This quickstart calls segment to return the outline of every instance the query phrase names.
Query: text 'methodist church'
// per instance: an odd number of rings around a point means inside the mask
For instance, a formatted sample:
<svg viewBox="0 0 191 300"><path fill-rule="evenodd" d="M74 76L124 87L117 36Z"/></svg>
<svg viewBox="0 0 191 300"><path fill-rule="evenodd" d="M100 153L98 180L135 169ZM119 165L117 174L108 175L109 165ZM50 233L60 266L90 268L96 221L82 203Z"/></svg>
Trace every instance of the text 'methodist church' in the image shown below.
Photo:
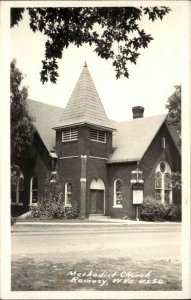
<svg viewBox="0 0 191 300"><path fill-rule="evenodd" d="M29 113L35 118L36 133L33 144L28 154L27 160L21 163L21 177L23 184L19 184L12 198L12 212L22 213L29 210L30 206L36 204L40 195L43 194L47 171L53 171L56 164L59 173L65 205L70 205L72 198L78 202L81 216L87 217L92 214L106 215L116 218L127 216L131 219L135 219L135 206L132 200L132 183L136 178L138 168L140 179L144 184L144 198L149 196L163 202L179 204L181 195L173 189L171 179L171 172L181 171L181 156L176 133L167 121L167 115L160 115L144 118L144 107L138 106L132 108L133 116L132 120L121 122L109 121L88 69L86 63L65 109L30 100L28 100Z"/></svg>

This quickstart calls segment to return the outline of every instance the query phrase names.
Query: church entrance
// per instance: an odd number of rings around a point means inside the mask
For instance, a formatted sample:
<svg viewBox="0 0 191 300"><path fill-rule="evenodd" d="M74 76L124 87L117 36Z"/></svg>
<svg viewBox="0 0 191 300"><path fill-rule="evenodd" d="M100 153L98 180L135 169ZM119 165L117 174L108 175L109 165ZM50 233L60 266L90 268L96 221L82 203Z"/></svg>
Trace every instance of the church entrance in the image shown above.
<svg viewBox="0 0 191 300"><path fill-rule="evenodd" d="M104 214L105 206L105 186L102 180L98 178L96 178L91 182L90 189L90 214Z"/></svg>
<svg viewBox="0 0 191 300"><path fill-rule="evenodd" d="M90 195L90 213L96 214L94 213L100 214L104 213L104 191L100 190L91 190Z"/></svg>

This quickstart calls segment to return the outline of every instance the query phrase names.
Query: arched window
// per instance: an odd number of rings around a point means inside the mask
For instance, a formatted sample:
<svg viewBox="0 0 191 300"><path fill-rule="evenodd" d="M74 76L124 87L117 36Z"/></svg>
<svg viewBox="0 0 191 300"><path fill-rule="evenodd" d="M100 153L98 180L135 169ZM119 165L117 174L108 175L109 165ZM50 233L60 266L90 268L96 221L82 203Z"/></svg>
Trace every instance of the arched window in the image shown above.
<svg viewBox="0 0 191 300"><path fill-rule="evenodd" d="M11 174L11 204L16 205L23 205L23 201L24 185L24 177L22 172L18 166L14 166L12 169Z"/></svg>
<svg viewBox="0 0 191 300"><path fill-rule="evenodd" d="M30 189L30 205L34 206L37 205L38 199L38 179L37 177L33 177L31 178Z"/></svg>
<svg viewBox="0 0 191 300"><path fill-rule="evenodd" d="M162 160L157 166L155 174L155 198L163 203L166 202L164 203L172 204L172 186L171 173L171 169L168 163L163 161Z"/></svg>
<svg viewBox="0 0 191 300"><path fill-rule="evenodd" d="M72 184L69 182L68 181L65 185L65 206L71 206L72 198Z"/></svg>
<svg viewBox="0 0 191 300"><path fill-rule="evenodd" d="M122 207L122 183L120 179L118 179L114 181L114 207Z"/></svg>

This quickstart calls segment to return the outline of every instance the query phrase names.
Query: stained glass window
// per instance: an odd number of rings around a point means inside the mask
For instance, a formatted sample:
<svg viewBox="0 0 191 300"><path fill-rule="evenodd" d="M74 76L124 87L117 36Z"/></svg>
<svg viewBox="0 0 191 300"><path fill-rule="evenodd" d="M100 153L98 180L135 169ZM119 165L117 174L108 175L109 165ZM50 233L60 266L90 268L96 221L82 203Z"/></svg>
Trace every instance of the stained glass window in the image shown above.
<svg viewBox="0 0 191 300"><path fill-rule="evenodd" d="M169 173L165 173L164 178L165 190L170 190L171 188L171 177Z"/></svg>
<svg viewBox="0 0 191 300"><path fill-rule="evenodd" d="M155 176L155 198L163 203L165 202L168 203L172 203L172 184L171 173L171 169L168 163L164 161L161 161L157 166Z"/></svg>
<svg viewBox="0 0 191 300"><path fill-rule="evenodd" d="M115 192L114 199L115 200L114 205L122 205L122 184L121 180L116 180L114 184L115 185L114 188Z"/></svg>
<svg viewBox="0 0 191 300"><path fill-rule="evenodd" d="M165 163L163 162L160 163L160 168L161 172L164 172L165 170Z"/></svg>
<svg viewBox="0 0 191 300"><path fill-rule="evenodd" d="M157 172L155 175L155 188L158 189L162 189L162 176L160 172Z"/></svg>

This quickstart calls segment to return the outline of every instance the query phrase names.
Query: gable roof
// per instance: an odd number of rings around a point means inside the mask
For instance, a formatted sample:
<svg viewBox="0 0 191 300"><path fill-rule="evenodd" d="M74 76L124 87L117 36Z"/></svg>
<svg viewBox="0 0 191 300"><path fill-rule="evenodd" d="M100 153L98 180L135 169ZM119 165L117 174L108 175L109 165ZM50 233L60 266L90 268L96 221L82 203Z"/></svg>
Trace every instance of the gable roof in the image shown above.
<svg viewBox="0 0 191 300"><path fill-rule="evenodd" d="M174 142L180 154L181 151L178 142L178 136L175 130L166 121L167 114L163 115L134 119L129 121L123 122L110 121L113 128L116 128L117 130L113 132L113 153L110 155L108 163L112 163L134 161L138 161L141 159L164 122L165 123ZM48 152L55 151L55 130L53 129L63 114L64 108L54 106L50 105L40 102L32 100L27 100L28 107L30 114L35 118L34 124L37 131Z"/></svg>
<svg viewBox="0 0 191 300"><path fill-rule="evenodd" d="M56 129L61 127L76 126L74 125L86 124L95 125L106 129L113 130L112 125L110 121L107 116L94 84L88 69L86 62L85 64L78 81L75 87L67 105L61 117L60 121L55 128Z"/></svg>
<svg viewBox="0 0 191 300"><path fill-rule="evenodd" d="M48 152L53 151L54 151L55 143L55 130L52 129L58 122L62 114L64 109L63 108L50 105L40 102L32 100L27 100L27 103L30 114L35 119L34 124L35 127L40 137L48 151Z"/></svg>
<svg viewBox="0 0 191 300"><path fill-rule="evenodd" d="M140 118L125 122L113 122L116 129L117 129L113 134L113 144L114 152L110 155L109 159L109 163L121 162L130 161L139 161L143 156L146 151L159 130L164 122L166 118L166 114L160 115L152 117Z"/></svg>

